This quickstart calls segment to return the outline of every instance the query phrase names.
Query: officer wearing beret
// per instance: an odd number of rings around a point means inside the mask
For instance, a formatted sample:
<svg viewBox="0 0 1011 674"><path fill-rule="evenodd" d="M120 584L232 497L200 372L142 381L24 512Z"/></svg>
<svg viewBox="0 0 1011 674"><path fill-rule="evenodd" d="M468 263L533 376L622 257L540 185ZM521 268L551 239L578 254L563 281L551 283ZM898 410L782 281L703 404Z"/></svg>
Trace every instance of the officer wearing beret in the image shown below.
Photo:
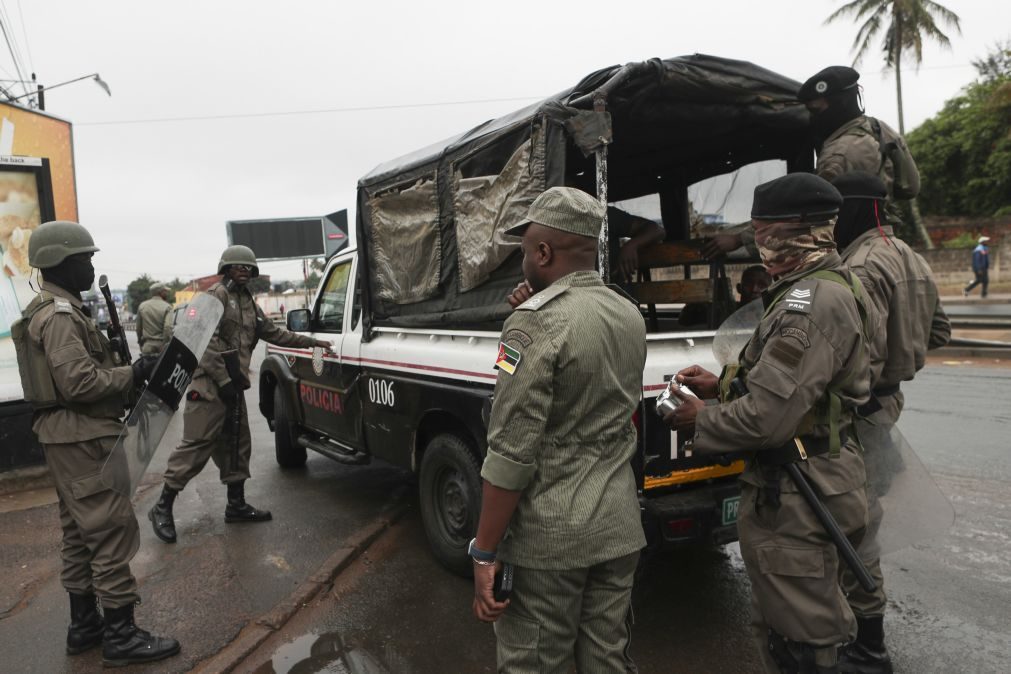
<svg viewBox="0 0 1011 674"><path fill-rule="evenodd" d="M727 367L719 377L695 365L676 374L677 379L700 397L676 393L684 403L664 419L680 433L688 433L698 454L744 452L748 462L744 472L738 524L741 550L751 582L753 618L759 648L769 672L836 672L838 646L856 637L856 621L838 582L841 561L831 540L781 466L795 461L853 544L858 544L866 524L865 472L861 453L849 430L854 410L869 399L869 360L865 334L865 309L859 282L844 268L831 233L842 200L837 190L818 176L797 172L756 187L752 213L755 241L774 282L762 297L767 310L750 341L741 352L739 366ZM699 399L717 399L719 404L706 405Z"/></svg>
<svg viewBox="0 0 1011 674"><path fill-rule="evenodd" d="M140 545L138 524L128 495L119 493L104 482L101 473L121 431L125 403L148 376L148 367L141 358L133 364L123 362L94 322L80 295L94 284L93 254L99 250L87 229L75 222L53 221L38 226L29 242L29 263L42 273L41 289L12 328L25 399L33 406L33 430L42 445L59 499L59 515L63 532L61 581L69 595L70 619L66 642L67 655L75 655L102 645L104 664L114 666L155 661L177 654L181 648L177 640L155 636L135 626L134 606L140 602L137 582L129 566Z"/></svg>
<svg viewBox="0 0 1011 674"><path fill-rule="evenodd" d="M174 314L172 305L167 302L170 290L164 283L153 283L150 288L150 298L141 303L138 308L136 322L136 331L143 356L157 356L171 338Z"/></svg>
<svg viewBox="0 0 1011 674"><path fill-rule="evenodd" d="M892 227L881 220L887 193L884 182L873 174L857 170L837 178L832 182L844 198L835 230L836 242L843 261L860 280L869 299L874 305L881 319L872 339L871 401L861 408L860 414L881 429L897 423L904 402L900 382L911 380L924 365L926 350L945 345L950 340L951 325L939 302L937 289L929 267L921 257L895 236ZM875 486L882 483L888 471L890 448L873 445L882 433L860 433L862 421L857 424L869 479L868 500L870 519L867 534L858 550L877 584L877 592L867 593L847 569L843 572L842 585L858 622L858 635L855 642L845 647L841 656L841 672L891 672L890 660L884 643L883 620L886 598L875 536L882 514Z"/></svg>
<svg viewBox="0 0 1011 674"><path fill-rule="evenodd" d="M878 119L865 115L860 98L859 73L848 66L829 66L805 81L798 93L798 99L805 104L811 115L811 124L818 156L816 173L830 182L840 176L853 171L864 171L877 175L884 181L888 195L888 220L893 224L900 222L899 213L892 203L897 196L894 182L898 176L904 183L912 179L912 175L897 175L896 159L901 155L905 158L905 173L916 173L915 165L901 136L892 128ZM918 192L918 173L915 177ZM911 198L908 194L897 198Z"/></svg>
<svg viewBox="0 0 1011 674"><path fill-rule="evenodd" d="M590 195L574 188L554 187L539 195L529 208L527 220L509 232L522 237L523 273L536 294L518 306L504 324L497 364L498 376L488 434L488 449L481 473L484 480L482 509L476 538L471 543L475 589L473 612L478 619L496 624L498 672L568 672L574 663L579 672L635 672L628 655L631 591L640 549L645 545L630 460L636 451L636 433L630 421L640 399L646 350L644 321L637 307L605 286L595 270L598 237L605 209ZM503 561L514 565L514 590L509 601L496 602L491 591L495 570Z"/></svg>

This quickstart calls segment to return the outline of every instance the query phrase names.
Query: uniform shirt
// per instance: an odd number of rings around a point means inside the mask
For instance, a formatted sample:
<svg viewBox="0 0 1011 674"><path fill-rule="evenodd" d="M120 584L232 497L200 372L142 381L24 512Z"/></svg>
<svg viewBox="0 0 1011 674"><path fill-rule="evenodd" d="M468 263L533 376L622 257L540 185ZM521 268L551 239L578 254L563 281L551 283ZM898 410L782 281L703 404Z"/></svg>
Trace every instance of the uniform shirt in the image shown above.
<svg viewBox="0 0 1011 674"><path fill-rule="evenodd" d="M855 239L842 253L842 261L860 278L866 295L873 303L879 315L878 329L873 332L871 348L871 384L873 389L884 389L912 379L925 363L926 351L947 344L951 334L951 325L939 301L937 288L929 268L925 261L902 241L894 237L891 226L882 227L886 240L876 228L865 232Z"/></svg>
<svg viewBox="0 0 1011 674"><path fill-rule="evenodd" d="M28 326L28 338L42 348L58 395L64 403L86 405L91 413L85 413L82 407L74 409L64 406L42 410L35 415L33 429L42 444L64 444L120 435L126 395L134 385L131 365L119 366L108 339L100 332L95 323L85 312L78 296L58 286L43 281L42 290L52 295L55 301L36 312Z"/></svg>
<svg viewBox="0 0 1011 674"><path fill-rule="evenodd" d="M236 388L249 388L249 369L252 352L259 339L281 346L312 347L315 341L312 337L292 333L277 327L267 319L247 288L236 284L218 282L207 291L223 304L224 312L194 375L193 387L206 394L210 392L210 383L222 386L231 381L221 352L237 349L244 382L235 382Z"/></svg>
<svg viewBox="0 0 1011 674"><path fill-rule="evenodd" d="M786 287L793 288L762 320L743 352L742 365L750 369L746 378L749 394L727 403L706 406L697 413L694 451L704 454L779 448L796 436L803 417L825 396L830 386L836 386L846 415L869 399L870 384L869 356L857 303L849 287L831 281L805 277L817 270L844 270L839 255L833 252L813 265L781 278L763 296L771 299ZM824 496L844 493L864 486L863 459L851 439L834 460L825 453L798 464ZM765 485L760 466L751 458L741 479L757 486ZM810 436L828 437L828 426L816 426ZM791 310L790 294L796 289L799 310ZM782 491L797 491L785 477L781 482ZM841 429L848 425L848 420L840 424Z"/></svg>
<svg viewBox="0 0 1011 674"><path fill-rule="evenodd" d="M138 309L136 323L136 330L143 354L148 355L157 355L167 342L171 339L174 314L172 306L158 295L141 303Z"/></svg>
<svg viewBox="0 0 1011 674"><path fill-rule="evenodd" d="M636 435L631 419L640 399L646 351L644 320L636 307L605 286L594 271L582 271L565 276L518 307L504 324L498 377L488 433L488 449L481 475L493 486L523 492L498 551L499 558L531 569L580 569L635 552L645 545L637 498L637 488L630 461L636 451Z"/></svg>

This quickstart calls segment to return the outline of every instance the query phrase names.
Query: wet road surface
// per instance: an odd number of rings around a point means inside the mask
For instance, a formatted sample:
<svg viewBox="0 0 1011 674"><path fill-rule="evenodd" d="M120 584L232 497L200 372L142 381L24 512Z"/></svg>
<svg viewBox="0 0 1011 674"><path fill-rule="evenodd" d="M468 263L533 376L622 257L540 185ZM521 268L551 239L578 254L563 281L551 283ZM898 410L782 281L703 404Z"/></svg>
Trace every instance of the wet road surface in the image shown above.
<svg viewBox="0 0 1011 674"><path fill-rule="evenodd" d="M885 625L896 672L1006 672L1011 653L1011 488L1011 370L1006 363L983 367L935 358L914 382L904 386L906 406L900 426L956 509L956 525L932 539L886 556L883 565L890 600ZM491 627L478 623L470 614L471 581L454 577L439 567L428 552L415 505L410 514L393 527L338 579L332 589L304 609L241 665L237 671L267 674L322 672L381 673L494 672L495 642ZM631 651L641 672L756 672L759 666L748 637L748 581L736 544L717 549L668 552L647 558L642 566L633 597L636 617Z"/></svg>

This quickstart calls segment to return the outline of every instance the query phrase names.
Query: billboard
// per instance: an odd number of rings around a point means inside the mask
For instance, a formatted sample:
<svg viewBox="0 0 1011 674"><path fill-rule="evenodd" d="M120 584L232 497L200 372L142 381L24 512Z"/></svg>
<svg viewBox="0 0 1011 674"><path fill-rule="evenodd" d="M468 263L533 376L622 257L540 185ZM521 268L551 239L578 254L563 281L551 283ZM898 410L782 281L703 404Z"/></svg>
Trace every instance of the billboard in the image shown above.
<svg viewBox="0 0 1011 674"><path fill-rule="evenodd" d="M342 210L323 217L314 217L228 221L226 225L229 245L245 245L252 249L259 261L328 257L347 245L347 211Z"/></svg>
<svg viewBox="0 0 1011 674"><path fill-rule="evenodd" d="M78 214L71 123L34 110L0 102L0 402L20 400L23 395L18 374L14 347L10 337L10 326L35 294L28 281L32 273L27 260L28 242L33 232L41 222L53 219L78 220Z"/></svg>

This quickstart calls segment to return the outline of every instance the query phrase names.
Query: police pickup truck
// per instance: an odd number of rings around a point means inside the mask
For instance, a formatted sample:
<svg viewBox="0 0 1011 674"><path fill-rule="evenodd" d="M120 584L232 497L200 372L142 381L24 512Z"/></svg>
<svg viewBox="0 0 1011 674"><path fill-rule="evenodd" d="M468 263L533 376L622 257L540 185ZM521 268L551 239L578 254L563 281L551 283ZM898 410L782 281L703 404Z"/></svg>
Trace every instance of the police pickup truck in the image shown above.
<svg viewBox="0 0 1011 674"><path fill-rule="evenodd" d="M638 432L639 452L634 462L645 530L651 546L697 543L718 544L735 540L740 461L725 465L685 452L684 441L661 423L654 402L674 372L695 362L718 372L711 349L715 328L734 308L725 264L704 259L690 214L714 199L726 206L734 201L733 187L757 167L780 172L809 168L813 153L806 143L807 111L795 100L798 83L747 63L697 55L610 68L590 75L572 89L453 138L377 167L358 182L357 246L329 259L310 308L287 313L287 328L334 342L336 352L270 346L259 373L260 408L274 430L277 462L285 469L304 465L308 449L345 464L365 464L377 458L417 473L422 520L434 554L447 568L465 574L470 568L465 546L476 530L481 494L480 472L493 396L501 325L511 310L504 298L522 278L517 240L502 233L522 219L532 198L553 184L577 186L615 206L645 212L652 203L666 239L638 252L636 277L617 288L640 307L649 332L641 404L631 420ZM605 276L622 242L602 236L600 266Z"/></svg>

